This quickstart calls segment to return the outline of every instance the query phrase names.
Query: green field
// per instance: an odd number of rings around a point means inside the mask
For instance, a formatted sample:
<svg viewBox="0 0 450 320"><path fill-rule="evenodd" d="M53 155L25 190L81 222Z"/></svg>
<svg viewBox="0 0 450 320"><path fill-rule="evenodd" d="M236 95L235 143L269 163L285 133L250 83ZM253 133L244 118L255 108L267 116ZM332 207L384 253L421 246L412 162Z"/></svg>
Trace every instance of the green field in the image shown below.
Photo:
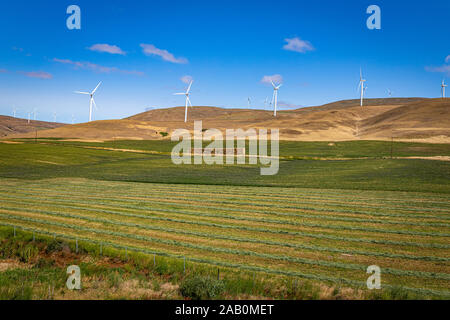
<svg viewBox="0 0 450 320"><path fill-rule="evenodd" d="M0 223L26 227L42 231L159 253L174 257L186 257L189 261L239 269L301 278L353 287L365 287L367 265L381 266L383 288L401 287L421 296L449 298L450 294L450 162L414 159L390 159L391 142L345 142L331 146L326 143L282 142L280 170L277 176L259 176L259 167L250 165L218 166L175 166L170 159L171 142L163 141L119 141L104 143L88 143L41 140L36 143L29 141L23 144L0 144ZM394 142L394 157L450 155L449 145L408 144ZM100 147L154 151L162 153L156 154L91 149L85 147ZM314 161L314 157L335 159ZM338 160L340 158L364 158L368 159Z"/></svg>

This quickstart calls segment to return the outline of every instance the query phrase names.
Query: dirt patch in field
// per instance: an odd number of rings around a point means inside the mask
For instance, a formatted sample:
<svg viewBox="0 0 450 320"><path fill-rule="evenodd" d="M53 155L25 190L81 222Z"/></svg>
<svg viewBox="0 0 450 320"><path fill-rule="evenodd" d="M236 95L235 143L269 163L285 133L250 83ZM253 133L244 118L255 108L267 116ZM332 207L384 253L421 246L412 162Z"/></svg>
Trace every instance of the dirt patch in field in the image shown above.
<svg viewBox="0 0 450 320"><path fill-rule="evenodd" d="M426 157L416 156L412 156L410 157L394 157L397 159L416 159L431 160L446 161L450 161L450 156L432 156Z"/></svg>
<svg viewBox="0 0 450 320"><path fill-rule="evenodd" d="M62 166L64 165L62 164L48 161L37 160L33 160L36 162L42 163L55 165Z"/></svg>
<svg viewBox="0 0 450 320"><path fill-rule="evenodd" d="M30 265L23 263L20 262L16 260L11 259L8 259L4 260L0 260L0 272L2 272L13 269L27 269L31 267Z"/></svg>

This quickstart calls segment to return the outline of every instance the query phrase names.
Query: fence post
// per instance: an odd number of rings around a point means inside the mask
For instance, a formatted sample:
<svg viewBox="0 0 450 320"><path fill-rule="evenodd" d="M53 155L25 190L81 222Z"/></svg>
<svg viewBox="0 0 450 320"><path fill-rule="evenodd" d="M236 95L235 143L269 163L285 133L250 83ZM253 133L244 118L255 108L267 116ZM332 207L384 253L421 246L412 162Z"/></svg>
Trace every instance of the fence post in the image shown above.
<svg viewBox="0 0 450 320"><path fill-rule="evenodd" d="M184 271L182 272L186 273L186 259L187 258L183 257L183 263Z"/></svg>
<svg viewBox="0 0 450 320"><path fill-rule="evenodd" d="M76 253L78 253L78 240L76 237Z"/></svg>
<svg viewBox="0 0 450 320"><path fill-rule="evenodd" d="M220 280L220 270L218 267L217 272L217 280Z"/></svg>
<svg viewBox="0 0 450 320"><path fill-rule="evenodd" d="M154 254L154 266L156 266L156 254Z"/></svg>
<svg viewBox="0 0 450 320"><path fill-rule="evenodd" d="M100 243L100 255L102 255L102 243Z"/></svg>
<svg viewBox="0 0 450 320"><path fill-rule="evenodd" d="M16 237L16 227L14 226L13 230L14 228L14 232L12 233L14 233L14 237Z"/></svg>
<svg viewBox="0 0 450 320"><path fill-rule="evenodd" d="M33 242L35 242L35 232L33 230Z"/></svg>
<svg viewBox="0 0 450 320"><path fill-rule="evenodd" d="M128 257L127 248L125 248L126 261L127 260L128 262Z"/></svg>

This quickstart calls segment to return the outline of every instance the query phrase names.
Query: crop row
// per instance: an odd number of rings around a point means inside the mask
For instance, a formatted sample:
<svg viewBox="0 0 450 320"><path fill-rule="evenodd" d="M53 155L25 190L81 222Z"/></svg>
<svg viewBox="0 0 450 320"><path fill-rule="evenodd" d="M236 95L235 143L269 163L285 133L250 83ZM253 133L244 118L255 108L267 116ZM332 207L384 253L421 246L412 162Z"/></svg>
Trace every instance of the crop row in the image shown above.
<svg viewBox="0 0 450 320"><path fill-rule="evenodd" d="M351 270L358 270L365 271L367 266L356 264L335 262L295 257L282 256L245 250L240 250L234 249L214 247L167 239L160 239L152 237L98 229L81 226L50 221L14 215L4 214L3 217L47 225L61 227L69 229L124 238L139 240L148 242L164 244L176 247L182 247L218 253L259 257L265 259L285 261L295 263ZM450 274L410 270L402 270L391 268L383 268L383 273L401 276L410 276L424 278L450 280ZM93 222L107 223L109 220L91 218ZM126 226L139 228L139 225L131 223L125 223Z"/></svg>
<svg viewBox="0 0 450 320"><path fill-rule="evenodd" d="M199 263L234 269L271 274L293 277L298 277L311 280L331 282L331 283L344 284L362 288L365 286L365 282L355 280L351 280L343 278L337 278L323 275L302 273L302 272L279 270L268 268L238 264L201 258L191 257L188 260L195 263ZM67 239L74 241L76 239L80 241L106 245L116 249L125 250L130 250L146 254L156 255L177 259L185 258L183 256L160 252L138 247L121 245L110 241L100 241L89 238L85 238L72 236L66 234L51 232L44 230L21 226L22 229L27 231L34 232L50 236ZM407 287L401 286L402 289L421 294L442 297L450 297L450 292L446 291L418 288ZM393 289L399 287L387 284L383 284L383 288L388 288ZM9 223L0 223L1 225L11 227L11 228L16 227L16 225Z"/></svg>
<svg viewBox="0 0 450 320"><path fill-rule="evenodd" d="M442 215L422 215L398 214L346 209L348 210L303 206L291 206L265 205L248 202L232 201L223 201L203 199L191 199L184 197L169 197L164 194L160 194L162 196L141 196L135 199L124 198L123 193L113 198L105 198L104 195L100 198L93 196L86 196L86 193L63 192L52 192L52 194L62 196L71 195L75 196L80 195L84 198L108 200L119 202L126 202L147 201L143 199L161 200L161 198L168 200L187 201L194 202L211 203L219 205L228 204L238 206L246 205L254 207L263 207L283 209L289 209L324 212L350 214L358 214L374 216L406 218L450 220L450 216ZM245 211L266 214L322 219L342 221L363 222L369 222L368 219L362 220L340 220L343 219L353 219L342 217L334 217L330 215L309 215L293 213L289 213L276 211L248 209L246 207ZM437 226L450 227L450 224L410 222L403 222L387 220L374 220L370 219L370 222L375 223L404 224L419 226ZM226 207L220 206L220 209L231 211L243 211L230 207ZM219 209L218 207L210 206L196 206L206 208ZM24 193L24 195L37 194L37 192L29 191L28 193ZM158 192L151 192L154 194L159 194ZM364 219L362 218L352 218L355 219Z"/></svg>
<svg viewBox="0 0 450 320"><path fill-rule="evenodd" d="M280 189L276 187L269 188L257 187L235 187L231 188L222 186L214 186L214 189L218 191L217 194L229 194L234 195L238 194L244 196L255 196L255 194L259 194L266 196L295 199L302 198L307 194L314 195L326 195L326 197L312 197L318 199L331 200L335 199L342 200L346 202L352 202L357 200L353 200L357 195L353 189L350 194L346 194L344 190L340 190L336 197L330 197L330 193L335 193L335 190L317 191L311 192L310 189L294 189L295 193L289 193L293 188L284 188L281 193L274 193L272 189ZM388 192L383 198L369 197L359 198L366 203L369 201L374 201L377 203L399 202L411 205L412 202L417 202L414 206L423 205L427 200L430 194L420 194L420 199L409 199L404 192L401 191L402 199L389 199L393 192ZM192 192L193 189L197 190L205 190L209 194L211 190L211 186L200 185L190 185L186 188L184 185L150 184L152 192L159 190L163 191ZM120 186L120 192L122 193L131 187L122 182L115 182L114 186ZM83 184L83 188L95 190L99 189L98 183L90 186L87 182ZM60 190L67 188L67 184L54 184L50 185ZM147 187L145 189L137 188L134 183L133 190L136 191L148 192L148 184L143 184ZM435 202L437 204L442 204L450 206L450 203L444 198L437 198L444 200ZM34 184L39 188L49 187L49 183L43 184ZM104 186L109 190L112 186L109 184ZM366 193L373 191L362 191ZM291 197L286 194L292 194ZM229 189L230 192L224 191ZM378 195L380 192L376 192Z"/></svg>
<svg viewBox="0 0 450 320"><path fill-rule="evenodd" d="M350 226L336 225L322 224L303 222L298 222L287 220L283 220L235 216L200 212L197 211L193 212L182 211L170 209L158 209L158 211L166 211L170 210L175 213L208 217L215 217L238 220L256 222L280 224L299 226L314 227L342 230L348 230L374 232L383 233L428 236L435 236L448 237L450 234L446 233L426 232L407 230L397 230ZM103 198L91 197L82 197L101 201L93 201L89 202L85 200L76 200L80 203L85 203L105 205L134 209L155 211L154 207L123 205L116 202L121 202L113 198L101 197ZM171 205L171 206L201 208L210 210L213 209L228 211L235 211L247 213L248 211L253 212L251 209L228 208L207 206L195 205L183 203L177 203L162 201L151 201L150 204ZM347 219L346 222L362 222L356 218L343 218L341 219ZM139 202L135 200L122 200L122 202L134 203ZM442 226L446 227L449 224L437 224L436 226ZM416 224L420 226L432 226L429 224ZM402 225L409 222L399 222L395 224ZM377 220L368 220L364 222L372 223ZM102 200L109 200L116 203L106 202ZM68 201L65 199L58 199L58 201ZM59 195L58 197L62 197L67 198L67 196Z"/></svg>
<svg viewBox="0 0 450 320"><path fill-rule="evenodd" d="M235 200L242 198L246 200L254 200L259 202L268 203L278 202L296 204L305 204L320 205L324 206L324 200L327 201L326 206L349 207L354 207L374 209L403 211L424 212L428 211L432 212L441 211L446 213L450 213L450 207L447 209L435 207L431 208L403 207L399 206L391 207L384 205L386 204L380 205L378 200L377 205L367 205L366 201L365 203L357 202L356 204L352 204L353 200L347 199L337 202L329 202L330 199L322 199L319 201L305 201L315 198L305 197L298 195L297 197L288 199L294 199L297 201L293 201L284 199L267 199L267 195L258 196L254 194L249 194L244 197L235 193L226 193L230 195L234 195L234 197L224 197L222 192L213 194L216 199ZM212 194L210 188L208 192L194 191L183 191L183 195L191 195L195 196L195 199L211 199ZM166 188L163 190L159 187L158 190L152 190L152 195L160 195L175 194L179 195L180 191L176 188ZM135 197L146 197L149 195L137 195L136 193L130 194L126 192L122 191L118 197L118 198ZM406 214L385 214L376 212L369 212L372 215L399 217L404 217ZM420 218L429 218L450 219L450 217L436 216L421 215ZM73 189L65 189L62 187L57 190L66 192ZM48 191L53 191L53 189L47 189L43 186L38 188ZM15 190L30 191L30 188L22 189L15 188ZM317 207L308 207L307 210L318 210ZM343 211L346 212L365 213L360 211ZM328 211L331 209L323 208L319 211ZM0 189L2 191L11 191L6 189ZM95 188L84 187L89 189L93 189Z"/></svg>
<svg viewBox="0 0 450 320"><path fill-rule="evenodd" d="M437 227L450 227L450 224L442 223L427 223L403 221L380 220L349 217L338 217L329 215L303 214L286 212L264 211L249 209L230 208L203 206L194 206L197 207L220 210L224 211L241 212L246 213L251 212L269 215L273 215L285 217L320 219L326 220L348 222L358 222L380 224L409 225L414 226ZM19 197L15 197L10 195L1 194L0 196L3 197L13 199L23 199L23 195L31 196L37 193L26 193L28 194L23 194ZM27 197L27 199L34 199L42 201L52 201L47 198L35 197ZM171 203L171 205L180 206L192 206L191 204L187 204ZM126 200L122 202L134 203L139 202L136 200ZM82 198L97 199L101 199L94 197L84 197ZM161 202L152 201L150 204L161 203ZM112 199L103 197L102 200L110 200ZM113 198L115 202L120 202L122 201ZM56 197L63 197L60 195ZM61 202L61 199L57 200ZM164 204L168 204L165 201Z"/></svg>
<svg viewBox="0 0 450 320"><path fill-rule="evenodd" d="M123 215L124 216L154 220L180 223L225 229L246 230L244 231L259 232L277 234L283 234L295 236L304 236L319 239L325 239L342 241L379 244L388 245L396 245L422 247L445 249L450 248L450 245L437 243L423 243L408 241L397 241L372 239L352 238L325 234L301 232L296 231L276 230L272 229L251 227L239 225L230 225L222 224L200 221L196 221L165 217L159 216L158 217L145 215L134 214L102 209L86 208L78 206L74 206L52 205L52 206L69 208L79 210L84 210ZM176 210L164 209L155 210L154 208L148 211L161 212L172 212L179 213ZM142 211L142 207L134 207L131 209ZM196 216L196 214L192 212L191 216ZM23 202L16 202L21 204ZM71 202L69 199L67 202Z"/></svg>
<svg viewBox="0 0 450 320"><path fill-rule="evenodd" d="M185 235L203 237L209 239L228 240L240 242L254 243L294 248L318 251L370 256L376 256L390 258L406 259L424 261L432 261L436 262L445 261L450 261L450 258L431 256L420 256L404 254L394 254L386 252L372 252L357 250L346 250L335 248L301 244L297 244L267 240L229 236L200 232L161 227L153 225L148 225L132 223L120 222L107 219L101 219L65 213L37 210L25 209L21 208L20 210L27 212L40 213L53 216L71 218L116 225L121 226L127 226L136 227L149 230L161 231L169 233L181 234ZM94 211L121 216L139 218L149 218L148 216L119 212L92 209ZM1 207L1 209L13 211L19 208ZM75 207L77 210L86 208Z"/></svg>

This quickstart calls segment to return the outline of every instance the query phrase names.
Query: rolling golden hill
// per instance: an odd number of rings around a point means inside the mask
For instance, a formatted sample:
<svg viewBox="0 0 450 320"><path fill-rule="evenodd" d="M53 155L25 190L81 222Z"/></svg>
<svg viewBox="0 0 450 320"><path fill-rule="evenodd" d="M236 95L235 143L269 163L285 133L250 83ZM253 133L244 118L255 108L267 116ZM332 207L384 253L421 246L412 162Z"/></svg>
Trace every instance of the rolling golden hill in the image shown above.
<svg viewBox="0 0 450 320"><path fill-rule="evenodd" d="M0 137L2 137L13 134L33 133L37 130L45 130L60 127L65 125L61 123L30 120L30 124L27 119L16 118L8 116L0 116Z"/></svg>
<svg viewBox="0 0 450 320"><path fill-rule="evenodd" d="M135 139L167 139L160 134L164 132L171 133L174 129L183 128L193 130L193 121L203 120L203 129L215 128L220 129L279 128L281 140L316 141L375 140L390 140L392 136L397 140L415 140L433 142L450 142L450 99L396 98L389 99L366 99L364 108L359 106L359 100L346 100L319 106L279 112L275 119L271 110L229 109L213 107L189 107L189 122L184 124L184 107L151 110L120 120L107 120L66 126L37 132L39 137L91 140ZM8 138L34 137L34 133L8 134Z"/></svg>

